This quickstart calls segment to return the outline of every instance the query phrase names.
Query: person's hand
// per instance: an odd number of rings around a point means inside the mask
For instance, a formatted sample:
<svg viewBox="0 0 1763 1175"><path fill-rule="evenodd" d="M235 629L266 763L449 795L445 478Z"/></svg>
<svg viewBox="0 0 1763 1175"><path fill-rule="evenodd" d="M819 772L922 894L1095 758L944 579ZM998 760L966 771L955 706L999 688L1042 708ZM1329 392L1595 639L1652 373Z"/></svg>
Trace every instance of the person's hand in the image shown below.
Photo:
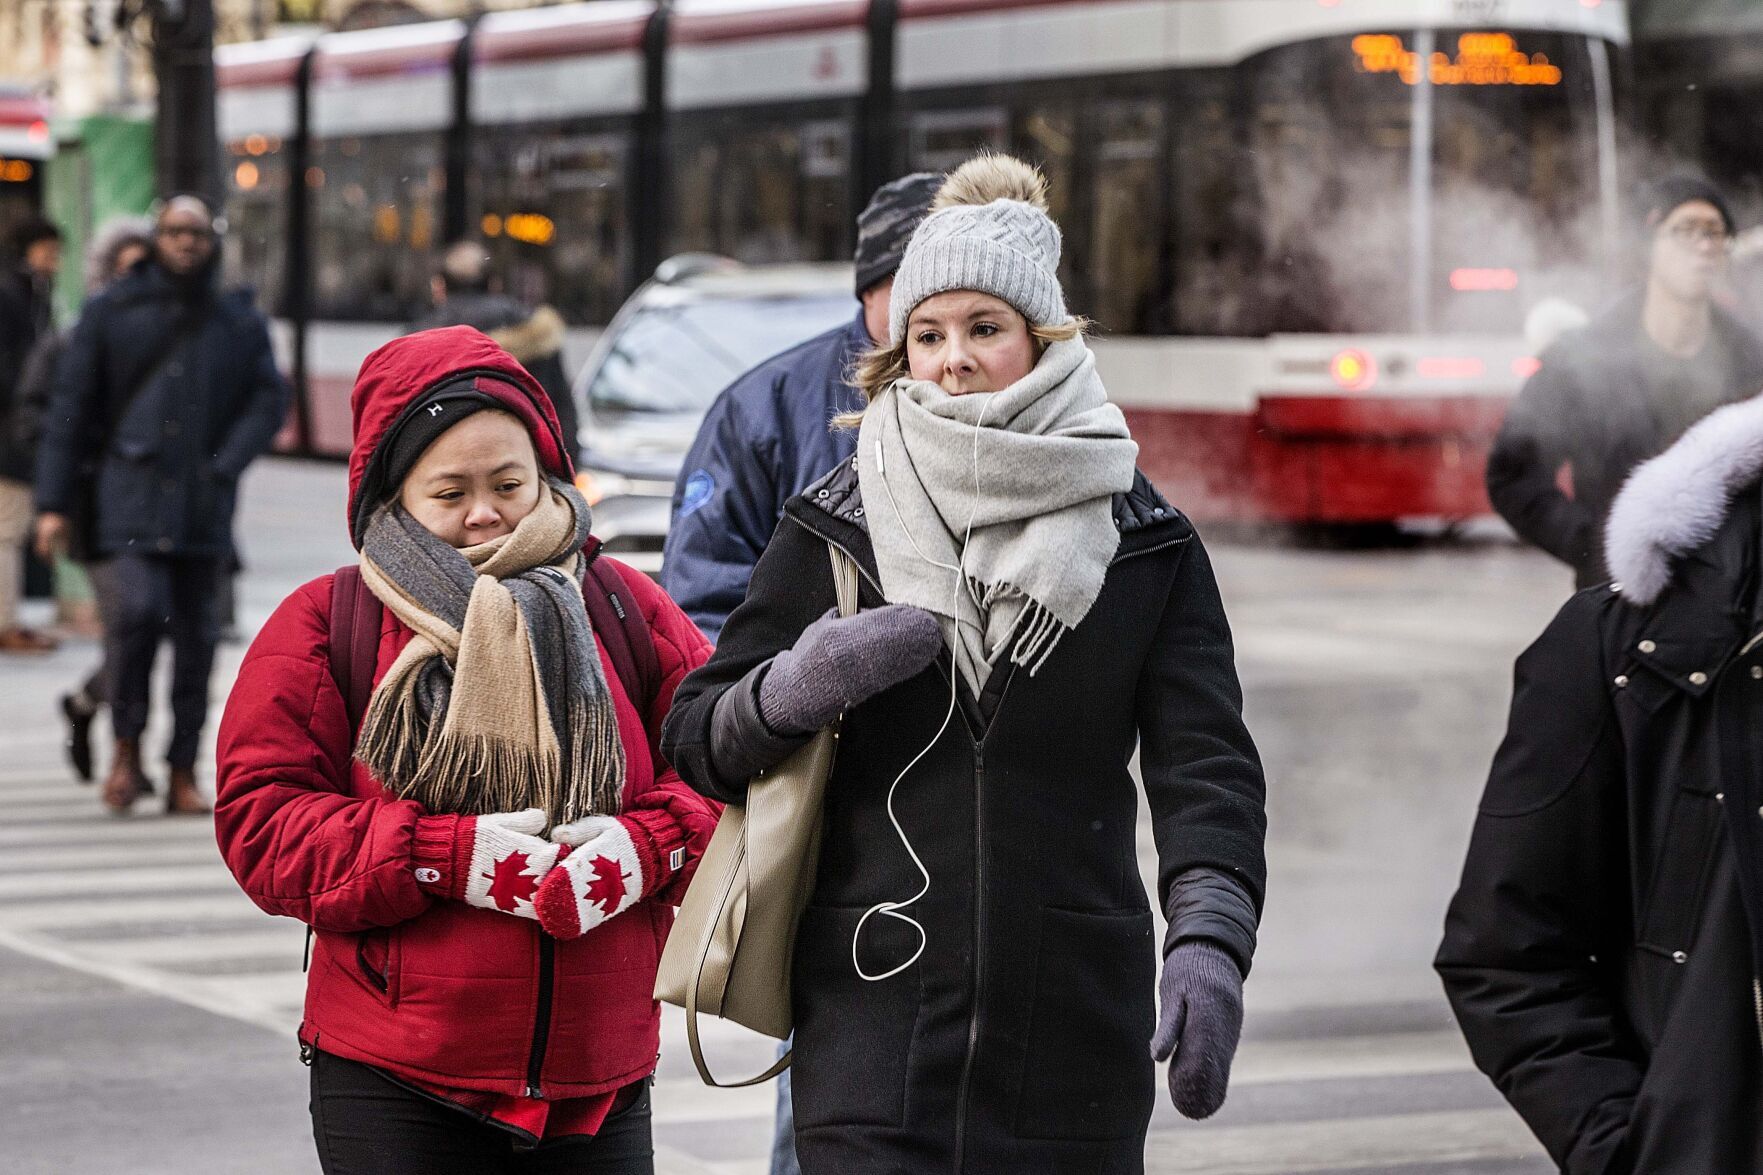
<svg viewBox="0 0 1763 1175"><path fill-rule="evenodd" d="M446 873L434 868L417 868L417 881L450 898L475 906L536 920L535 901L543 880L551 873L564 847L541 836L549 819L543 809L531 808L517 812L456 818L453 859L467 861L466 869L453 868Z"/></svg>
<svg viewBox="0 0 1763 1175"><path fill-rule="evenodd" d="M776 735L801 735L819 731L845 710L916 675L934 661L943 644L941 627L932 613L910 605L888 605L841 618L834 609L808 626L794 644L774 658L760 686L758 696L761 717Z"/></svg>
<svg viewBox="0 0 1763 1175"><path fill-rule="evenodd" d="M1160 1007L1159 1022L1151 1046L1153 1059L1160 1063L1173 1058L1167 1078L1173 1104L1184 1117L1203 1120L1216 1112L1225 1101L1232 1062L1239 1043L1243 1021L1242 974L1231 956L1214 944L1200 939L1179 943L1165 959L1159 986Z"/></svg>
<svg viewBox="0 0 1763 1175"><path fill-rule="evenodd" d="M561 940L574 940L635 904L643 894L646 880L634 837L648 835L617 816L592 816L553 828L552 839L567 848L558 866L547 875L540 887L535 903L539 920L546 932Z"/></svg>
<svg viewBox="0 0 1763 1175"><path fill-rule="evenodd" d="M34 547L37 554L46 561L50 561L66 547L68 525L66 516L60 513L46 512L38 516L35 524Z"/></svg>

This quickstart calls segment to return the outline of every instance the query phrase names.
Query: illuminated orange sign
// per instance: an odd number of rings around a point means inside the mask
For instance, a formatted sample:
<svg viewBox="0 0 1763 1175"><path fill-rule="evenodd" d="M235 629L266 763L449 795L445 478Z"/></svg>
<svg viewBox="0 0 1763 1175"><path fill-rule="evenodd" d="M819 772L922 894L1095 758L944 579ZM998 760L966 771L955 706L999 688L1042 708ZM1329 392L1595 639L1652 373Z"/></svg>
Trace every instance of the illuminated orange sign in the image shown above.
<svg viewBox="0 0 1763 1175"><path fill-rule="evenodd" d="M1357 70L1375 74L1397 74L1408 85L1417 85L1424 75L1431 84L1446 86L1555 86L1561 84L1563 72L1542 53L1528 54L1520 49L1511 33L1464 33L1458 40L1456 56L1437 50L1423 63L1421 55L1408 49L1400 36L1389 34L1362 34L1351 41Z"/></svg>
<svg viewBox="0 0 1763 1175"><path fill-rule="evenodd" d="M34 167L30 162L20 159L0 159L0 182L7 182L18 183L27 182L34 176Z"/></svg>

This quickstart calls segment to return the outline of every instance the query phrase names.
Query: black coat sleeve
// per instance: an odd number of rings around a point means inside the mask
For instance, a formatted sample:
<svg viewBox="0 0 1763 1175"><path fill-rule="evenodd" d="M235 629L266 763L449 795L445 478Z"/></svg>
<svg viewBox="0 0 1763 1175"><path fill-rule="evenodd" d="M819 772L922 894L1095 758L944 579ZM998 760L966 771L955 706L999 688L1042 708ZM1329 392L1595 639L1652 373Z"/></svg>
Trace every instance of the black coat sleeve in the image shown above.
<svg viewBox="0 0 1763 1175"><path fill-rule="evenodd" d="M1566 1171L1585 1174L1608 1171L1643 1077L1642 1059L1606 969L1629 938L1625 779L1619 729L1605 682L1598 620L1609 593L1591 590L1576 596L1518 661L1508 731L1493 763L1459 887L1450 907L1436 966L1475 1059Z"/></svg>
<svg viewBox="0 0 1763 1175"><path fill-rule="evenodd" d="M742 802L752 773L780 762L808 739L774 735L759 717L756 696L761 676L776 654L794 645L803 630L837 604L827 544L786 515L755 567L747 596L729 617L711 659L681 682L662 732L662 753L686 781L702 794L726 802Z"/></svg>
<svg viewBox="0 0 1763 1175"><path fill-rule="evenodd" d="M1210 869L1238 885L1251 904L1245 912L1237 902L1208 903L1202 931L1172 929L1171 946L1178 937L1216 937L1246 971L1255 946L1254 927L1265 891L1265 781L1259 756L1242 717L1243 698L1235 667L1232 637L1210 561L1197 535L1187 539L1137 691L1137 715L1141 744L1140 764L1159 857L1159 886L1162 908L1177 914L1182 904L1174 901L1179 880L1192 869Z"/></svg>
<svg viewBox="0 0 1763 1175"><path fill-rule="evenodd" d="M1557 355L1545 355L1543 367L1530 377L1510 408L1489 455L1485 481L1492 505L1522 538L1556 558L1578 569L1601 547L1595 513L1563 492L1556 478L1571 454L1571 431L1576 420L1583 424L1570 359Z"/></svg>
<svg viewBox="0 0 1763 1175"><path fill-rule="evenodd" d="M277 369L266 321L253 310L250 343L255 355L241 412L228 429L213 457L214 473L230 481L238 479L250 463L268 449L284 420L289 407L290 389Z"/></svg>
<svg viewBox="0 0 1763 1175"><path fill-rule="evenodd" d="M74 502L75 481L81 466L102 440L104 429L102 391L104 332L102 303L94 303L82 314L59 361L49 402L43 420L37 455L35 486L36 507L41 512L66 513Z"/></svg>

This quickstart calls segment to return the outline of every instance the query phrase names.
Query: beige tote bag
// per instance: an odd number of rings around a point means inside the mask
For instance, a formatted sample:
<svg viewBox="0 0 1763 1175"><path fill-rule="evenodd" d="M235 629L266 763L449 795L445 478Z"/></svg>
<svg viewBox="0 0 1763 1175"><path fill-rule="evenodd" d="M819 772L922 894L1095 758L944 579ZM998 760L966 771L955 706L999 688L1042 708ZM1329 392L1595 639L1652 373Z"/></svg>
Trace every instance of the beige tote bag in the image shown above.
<svg viewBox="0 0 1763 1175"><path fill-rule="evenodd" d="M791 962L798 923L815 881L819 859L823 797L833 765L838 737L836 721L780 764L750 781L746 803L726 806L684 898L660 960L654 997L685 1009L688 1039L695 1066L706 1084L728 1088L756 1085L779 1075L789 1064L788 1053L762 1075L744 1081L721 1083L710 1072L702 1054L698 1028L699 1013L730 1020L779 1040L791 1035ZM847 617L857 612L858 568L847 554L829 545L839 614Z"/></svg>

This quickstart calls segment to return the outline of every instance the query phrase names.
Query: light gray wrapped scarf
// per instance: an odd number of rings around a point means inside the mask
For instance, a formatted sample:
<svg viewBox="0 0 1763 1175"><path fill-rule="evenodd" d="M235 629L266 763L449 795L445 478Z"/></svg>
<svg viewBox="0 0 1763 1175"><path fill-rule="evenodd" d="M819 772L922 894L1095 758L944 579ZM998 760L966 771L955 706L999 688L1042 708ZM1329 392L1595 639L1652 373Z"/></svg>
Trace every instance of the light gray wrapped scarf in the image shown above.
<svg viewBox="0 0 1763 1175"><path fill-rule="evenodd" d="M1132 488L1138 450L1119 408L1108 402L1090 350L1080 338L1050 345L1028 377L998 392L953 396L932 382L901 379L879 394L862 417L856 465L884 593L890 602L916 605L937 615L964 678L976 695L1004 658L1035 673L1065 633L1080 623L1097 598L1120 539L1112 517L1112 497Z"/></svg>

